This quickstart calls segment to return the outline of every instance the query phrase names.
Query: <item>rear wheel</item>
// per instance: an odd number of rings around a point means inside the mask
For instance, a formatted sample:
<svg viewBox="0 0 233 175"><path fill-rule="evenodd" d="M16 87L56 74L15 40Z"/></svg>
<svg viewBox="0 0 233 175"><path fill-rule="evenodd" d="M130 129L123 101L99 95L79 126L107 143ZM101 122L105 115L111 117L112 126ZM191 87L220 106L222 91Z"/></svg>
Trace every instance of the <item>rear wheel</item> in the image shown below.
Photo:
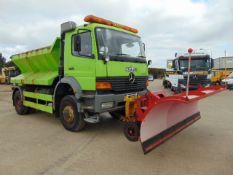
<svg viewBox="0 0 233 175"><path fill-rule="evenodd" d="M133 141L134 142L139 140L140 132L140 124L137 122L129 122L125 124L124 129L124 134L129 141Z"/></svg>
<svg viewBox="0 0 233 175"><path fill-rule="evenodd" d="M85 122L83 118L83 114L79 112L78 112L76 99L75 98L73 95L68 95L64 97L61 102L60 107L59 114L60 112L60 119L65 129L69 130L70 131L79 131L84 128L85 124Z"/></svg>
<svg viewBox="0 0 233 175"><path fill-rule="evenodd" d="M29 108L23 105L23 100L20 92L19 90L15 92L13 98L13 103L15 107L16 112L20 115L24 115L28 113L29 112Z"/></svg>

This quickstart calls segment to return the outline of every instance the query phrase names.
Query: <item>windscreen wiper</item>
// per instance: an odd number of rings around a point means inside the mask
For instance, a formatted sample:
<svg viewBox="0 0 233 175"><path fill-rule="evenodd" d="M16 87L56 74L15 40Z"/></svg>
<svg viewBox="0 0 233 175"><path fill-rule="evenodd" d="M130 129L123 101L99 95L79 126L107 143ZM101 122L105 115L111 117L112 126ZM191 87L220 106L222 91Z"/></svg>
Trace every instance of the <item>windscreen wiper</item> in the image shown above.
<svg viewBox="0 0 233 175"><path fill-rule="evenodd" d="M118 56L131 56L129 54L119 53L115 54Z"/></svg>
<svg viewBox="0 0 233 175"><path fill-rule="evenodd" d="M147 58L145 56L140 55L137 57L143 58Z"/></svg>

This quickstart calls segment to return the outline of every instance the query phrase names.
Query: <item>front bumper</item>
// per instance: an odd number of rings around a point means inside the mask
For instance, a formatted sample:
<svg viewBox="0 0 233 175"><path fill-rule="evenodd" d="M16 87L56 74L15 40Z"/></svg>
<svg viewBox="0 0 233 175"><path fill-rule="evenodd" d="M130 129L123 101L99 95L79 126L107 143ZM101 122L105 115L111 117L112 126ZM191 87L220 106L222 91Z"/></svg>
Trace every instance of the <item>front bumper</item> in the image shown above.
<svg viewBox="0 0 233 175"><path fill-rule="evenodd" d="M199 85L200 86L206 87L211 85L211 81L208 79L205 80L203 81L204 80L200 81L190 81L189 88L190 90L194 90L198 89ZM186 79L180 79L178 82L180 88L182 89L186 89L187 81Z"/></svg>
<svg viewBox="0 0 233 175"><path fill-rule="evenodd" d="M103 94L95 94L93 98L91 99L86 99L84 104L86 105L84 106L88 106L87 110L94 113L99 113L115 111L117 110L124 109L125 105L125 104L124 100L125 96L130 95L136 95L136 94L140 96L145 95L147 92L147 90L142 90L144 91L141 91L129 93L113 94L115 93ZM107 104L108 103L112 103L112 106L107 108L103 108L103 104Z"/></svg>

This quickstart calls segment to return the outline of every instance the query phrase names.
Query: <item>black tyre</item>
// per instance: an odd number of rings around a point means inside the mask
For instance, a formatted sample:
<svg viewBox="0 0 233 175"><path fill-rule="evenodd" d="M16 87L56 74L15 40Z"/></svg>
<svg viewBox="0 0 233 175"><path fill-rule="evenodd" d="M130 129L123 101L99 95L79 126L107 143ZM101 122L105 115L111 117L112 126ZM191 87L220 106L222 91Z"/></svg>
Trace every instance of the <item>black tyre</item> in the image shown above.
<svg viewBox="0 0 233 175"><path fill-rule="evenodd" d="M175 92L173 91L175 91L175 87L172 86L171 89L171 91Z"/></svg>
<svg viewBox="0 0 233 175"><path fill-rule="evenodd" d="M168 88L168 83L165 79L163 82L163 86L165 89Z"/></svg>
<svg viewBox="0 0 233 175"><path fill-rule="evenodd" d="M179 87L175 87L177 88L174 88L174 93L177 94L181 93L182 91L183 90Z"/></svg>
<svg viewBox="0 0 233 175"><path fill-rule="evenodd" d="M85 122L83 118L83 114L79 112L78 112L76 99L75 98L73 95L66 95L61 101L60 108L59 110L61 123L63 124L64 128L70 131L79 131L84 128L85 124Z"/></svg>
<svg viewBox="0 0 233 175"><path fill-rule="evenodd" d="M126 138L130 141L133 141L134 142L139 140L140 132L140 124L136 122L129 122L125 124L124 129L124 134Z"/></svg>
<svg viewBox="0 0 233 175"><path fill-rule="evenodd" d="M171 86L172 86L170 82L168 80L167 85L168 86L166 87L171 88Z"/></svg>
<svg viewBox="0 0 233 175"><path fill-rule="evenodd" d="M23 105L23 101L20 91L16 91L14 94L13 98L13 102L15 109L17 113L17 114L22 115L24 115L28 113L29 112L29 108Z"/></svg>

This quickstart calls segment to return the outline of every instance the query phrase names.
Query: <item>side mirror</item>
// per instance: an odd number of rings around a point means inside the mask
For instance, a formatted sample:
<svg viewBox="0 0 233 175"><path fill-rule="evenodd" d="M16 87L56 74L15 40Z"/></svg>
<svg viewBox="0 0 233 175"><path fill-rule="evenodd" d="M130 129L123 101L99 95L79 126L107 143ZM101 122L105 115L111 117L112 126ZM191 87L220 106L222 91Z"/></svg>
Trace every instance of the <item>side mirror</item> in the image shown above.
<svg viewBox="0 0 233 175"><path fill-rule="evenodd" d="M108 48L106 47L104 47L104 62L105 64L110 61L110 56L108 54Z"/></svg>
<svg viewBox="0 0 233 175"><path fill-rule="evenodd" d="M81 51L81 38L78 34L74 39L74 51L79 52Z"/></svg>
<svg viewBox="0 0 233 175"><path fill-rule="evenodd" d="M214 66L214 59L211 58L211 68L215 67Z"/></svg>
<svg viewBox="0 0 233 175"><path fill-rule="evenodd" d="M104 58L104 62L106 63L111 60L110 59L110 58L107 54Z"/></svg>
<svg viewBox="0 0 233 175"><path fill-rule="evenodd" d="M152 60L148 60L147 66L148 64L148 66L152 64Z"/></svg>
<svg viewBox="0 0 233 175"><path fill-rule="evenodd" d="M145 52L145 43L142 43L142 45Z"/></svg>

